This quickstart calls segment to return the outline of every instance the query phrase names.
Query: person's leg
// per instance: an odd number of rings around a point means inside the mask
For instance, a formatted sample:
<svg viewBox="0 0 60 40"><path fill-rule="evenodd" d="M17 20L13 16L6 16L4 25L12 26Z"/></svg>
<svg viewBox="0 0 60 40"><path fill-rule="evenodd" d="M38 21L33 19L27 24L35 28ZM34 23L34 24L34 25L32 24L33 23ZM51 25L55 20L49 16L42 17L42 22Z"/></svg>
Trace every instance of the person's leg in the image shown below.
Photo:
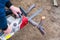
<svg viewBox="0 0 60 40"><path fill-rule="evenodd" d="M8 28L7 23L6 17L4 16L2 17L0 17L0 29L2 30L6 30Z"/></svg>
<svg viewBox="0 0 60 40"><path fill-rule="evenodd" d="M5 15L4 17L0 17L0 29L6 34L10 33L12 29L11 27L7 25L7 21Z"/></svg>

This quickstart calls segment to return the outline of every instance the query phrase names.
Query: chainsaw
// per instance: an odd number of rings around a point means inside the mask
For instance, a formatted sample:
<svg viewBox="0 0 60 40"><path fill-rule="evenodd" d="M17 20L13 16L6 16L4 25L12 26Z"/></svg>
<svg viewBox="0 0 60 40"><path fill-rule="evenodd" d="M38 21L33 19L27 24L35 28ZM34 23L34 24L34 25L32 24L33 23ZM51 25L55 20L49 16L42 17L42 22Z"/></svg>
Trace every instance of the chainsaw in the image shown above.
<svg viewBox="0 0 60 40"><path fill-rule="evenodd" d="M9 16L7 16L7 20L8 26L9 24L12 28L12 29L11 33L7 34L5 34L2 32L0 32L0 39L3 40L7 40L13 36L17 31L23 29L28 23L28 22L32 24L33 25L38 28L43 35L47 32L44 31L44 29L41 24L43 23L41 21L39 24L32 20L32 18L33 18L37 15L42 12L43 8L39 8L35 13L33 13L29 18L27 14L34 8L35 8L36 5L35 4L31 5L29 9L26 11L25 11L23 7L19 7L22 13L23 14L19 14L18 12L19 18L16 18L8 14L12 14L12 11L10 9L6 10L6 14Z"/></svg>

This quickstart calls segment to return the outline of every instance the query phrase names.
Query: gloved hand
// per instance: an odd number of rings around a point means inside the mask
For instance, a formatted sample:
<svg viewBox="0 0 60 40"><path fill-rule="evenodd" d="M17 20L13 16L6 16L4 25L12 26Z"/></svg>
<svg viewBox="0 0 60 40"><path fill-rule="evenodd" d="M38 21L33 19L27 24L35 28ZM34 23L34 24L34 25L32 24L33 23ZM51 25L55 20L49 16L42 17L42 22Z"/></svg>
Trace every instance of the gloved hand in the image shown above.
<svg viewBox="0 0 60 40"><path fill-rule="evenodd" d="M18 13L22 14L20 13L22 13L19 8L12 5L10 8L12 10L13 14L14 14L18 17L19 17Z"/></svg>
<svg viewBox="0 0 60 40"><path fill-rule="evenodd" d="M8 34L12 31L12 27L8 26L8 28L2 32L4 32L4 34Z"/></svg>

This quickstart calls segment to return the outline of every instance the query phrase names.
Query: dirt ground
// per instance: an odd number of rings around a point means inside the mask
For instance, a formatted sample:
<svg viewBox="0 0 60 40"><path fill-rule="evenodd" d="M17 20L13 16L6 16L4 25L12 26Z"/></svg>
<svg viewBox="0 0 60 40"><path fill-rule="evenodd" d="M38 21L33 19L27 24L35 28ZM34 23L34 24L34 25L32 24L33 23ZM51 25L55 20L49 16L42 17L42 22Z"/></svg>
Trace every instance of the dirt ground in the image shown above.
<svg viewBox="0 0 60 40"><path fill-rule="evenodd" d="M52 0L11 0L14 5L18 7L21 6L26 10L28 9L30 5L35 4L36 4L36 8L35 8L27 15L29 16L35 12L37 10L42 7L44 8L41 14L40 14L33 19L35 21L39 23L39 22L41 18L41 16L46 16L46 19L44 21L43 26L46 32L45 36L44 34L43 36L38 29L30 24L29 22L26 26L26 27L19 31L11 38L9 39L12 40L60 40L60 0L58 0L59 7L58 8L53 6L52 4ZM36 21L36 19L37 19L37 20Z"/></svg>

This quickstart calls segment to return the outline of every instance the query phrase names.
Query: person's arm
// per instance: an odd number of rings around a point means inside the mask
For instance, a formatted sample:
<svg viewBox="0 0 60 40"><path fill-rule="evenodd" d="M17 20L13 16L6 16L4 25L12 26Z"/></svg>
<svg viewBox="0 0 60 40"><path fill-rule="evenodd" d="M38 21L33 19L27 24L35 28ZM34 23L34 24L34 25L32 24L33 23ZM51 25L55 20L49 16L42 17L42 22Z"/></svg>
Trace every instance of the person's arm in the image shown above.
<svg viewBox="0 0 60 40"><path fill-rule="evenodd" d="M14 14L18 17L19 17L18 13L22 14L20 13L22 13L19 8L14 6L10 1L7 1L6 3L6 7L7 7L12 10L13 14Z"/></svg>
<svg viewBox="0 0 60 40"><path fill-rule="evenodd" d="M10 8L12 5L13 4L9 1L6 2L6 7Z"/></svg>
<svg viewBox="0 0 60 40"><path fill-rule="evenodd" d="M9 10L10 8L13 13L14 14L18 17L19 17L18 14L19 13L21 13L20 9L17 7L16 7L13 5L11 5L13 4L9 1L6 2L6 6L7 8L8 6ZM11 29L10 24L7 28L3 29L5 34L7 33L7 34L11 32L12 28Z"/></svg>

